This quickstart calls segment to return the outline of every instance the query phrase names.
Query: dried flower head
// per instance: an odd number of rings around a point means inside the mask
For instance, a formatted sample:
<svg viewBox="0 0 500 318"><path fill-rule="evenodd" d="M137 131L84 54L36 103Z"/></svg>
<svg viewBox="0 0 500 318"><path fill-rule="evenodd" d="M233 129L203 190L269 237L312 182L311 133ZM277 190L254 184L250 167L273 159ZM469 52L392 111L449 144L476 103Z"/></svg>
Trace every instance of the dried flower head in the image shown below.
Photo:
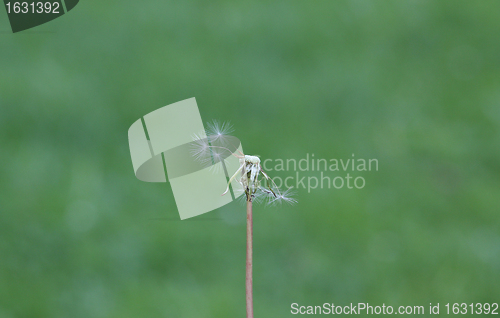
<svg viewBox="0 0 500 318"><path fill-rule="evenodd" d="M222 195L227 194L232 181L235 180L243 187L240 190L245 192L247 201L253 201L258 202L266 200L270 204L281 202L292 204L298 202L292 198L291 188L282 192L272 179L264 171L261 166L259 156L244 155L233 142L238 139L229 135L233 131L231 125L227 123L220 123L215 121L208 124L205 132L194 136L193 147L193 155L196 160L207 166L212 166L219 162L224 162L225 158L231 155L237 157L240 163L239 167L229 179L228 185Z"/></svg>

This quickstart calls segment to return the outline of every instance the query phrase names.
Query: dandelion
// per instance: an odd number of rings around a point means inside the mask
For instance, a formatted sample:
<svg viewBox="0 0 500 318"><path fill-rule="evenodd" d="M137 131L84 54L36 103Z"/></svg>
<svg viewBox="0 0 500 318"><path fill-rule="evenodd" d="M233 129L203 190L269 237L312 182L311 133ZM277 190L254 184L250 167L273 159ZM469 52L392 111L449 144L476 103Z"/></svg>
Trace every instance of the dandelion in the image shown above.
<svg viewBox="0 0 500 318"><path fill-rule="evenodd" d="M227 187L221 195L226 195L230 189L231 182L235 180L242 188L233 189L239 196L243 191L246 196L247 224L246 271L246 302L247 318L253 318L252 264L253 218L253 202L266 202L271 205L282 203L294 204L298 202L293 198L293 194L290 189L282 191L261 167L261 161L258 156L246 155L238 149L239 143L238 139L229 135L233 130L231 124L214 121L208 124L206 131L194 136L193 147L192 153L195 159L205 165L213 166L220 161L227 177L228 176L224 159L230 156L234 156L239 159L239 167L229 179Z"/></svg>
<svg viewBox="0 0 500 318"><path fill-rule="evenodd" d="M280 189L262 168L259 156L247 155L238 150L239 143L238 139L227 134L233 131L232 126L226 123L220 123L215 121L208 124L207 130L193 136L192 150L192 154L196 160L206 166L212 166L220 162L224 162L227 157L233 156L239 159L240 166L229 179L226 189L220 195L227 195L233 180L240 184L246 196L246 201L254 202L256 199L263 201L262 199L267 198L268 203L284 202L292 204L298 202L292 198L293 194L289 189L283 192Z"/></svg>

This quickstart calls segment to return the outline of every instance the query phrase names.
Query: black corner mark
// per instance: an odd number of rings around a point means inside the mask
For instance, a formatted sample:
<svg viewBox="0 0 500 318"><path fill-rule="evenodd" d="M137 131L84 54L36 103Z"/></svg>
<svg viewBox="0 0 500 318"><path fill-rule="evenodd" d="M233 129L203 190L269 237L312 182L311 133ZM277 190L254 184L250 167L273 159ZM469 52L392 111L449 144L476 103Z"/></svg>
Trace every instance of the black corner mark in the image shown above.
<svg viewBox="0 0 500 318"><path fill-rule="evenodd" d="M61 16L65 13L64 4L66 4L66 10L68 11L74 8L79 1L80 0L36 0L26 1L4 0L4 3L12 29L14 33L35 27L50 21Z"/></svg>
<svg viewBox="0 0 500 318"><path fill-rule="evenodd" d="M75 7L79 1L80 0L62 0L65 2L66 6L66 10L69 11Z"/></svg>

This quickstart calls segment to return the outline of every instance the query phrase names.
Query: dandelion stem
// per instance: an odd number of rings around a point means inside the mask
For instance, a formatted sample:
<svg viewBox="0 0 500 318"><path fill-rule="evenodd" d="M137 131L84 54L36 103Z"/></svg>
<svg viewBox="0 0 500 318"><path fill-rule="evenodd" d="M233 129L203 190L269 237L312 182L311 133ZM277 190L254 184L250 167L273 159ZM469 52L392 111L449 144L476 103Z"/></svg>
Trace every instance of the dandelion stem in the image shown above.
<svg viewBox="0 0 500 318"><path fill-rule="evenodd" d="M252 251L253 229L252 206L252 202L251 197L247 200L247 235L246 258L246 308L247 318L253 318L253 291L252 287L253 283L252 274Z"/></svg>

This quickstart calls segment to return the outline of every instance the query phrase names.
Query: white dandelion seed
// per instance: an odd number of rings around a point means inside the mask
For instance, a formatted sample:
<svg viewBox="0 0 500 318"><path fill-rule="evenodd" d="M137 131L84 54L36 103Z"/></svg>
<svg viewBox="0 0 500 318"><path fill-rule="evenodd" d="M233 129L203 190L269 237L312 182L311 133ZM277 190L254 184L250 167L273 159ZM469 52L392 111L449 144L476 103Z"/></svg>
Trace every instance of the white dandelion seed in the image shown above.
<svg viewBox="0 0 500 318"><path fill-rule="evenodd" d="M208 140L205 136L204 132L193 135L193 141L191 144L191 153L195 160L202 164L202 166L207 167L213 164L212 159L212 151Z"/></svg>
<svg viewBox="0 0 500 318"><path fill-rule="evenodd" d="M234 130L231 124L227 122L220 122L215 120L207 124L206 134L211 138L211 141L222 140L227 139L227 138Z"/></svg>
<svg viewBox="0 0 500 318"><path fill-rule="evenodd" d="M292 205L296 204L298 202L297 201L294 197L295 193L293 192L292 188L288 188L288 189L284 191L280 194L278 195L274 198L270 198L268 204L272 205L277 204L286 203Z"/></svg>

